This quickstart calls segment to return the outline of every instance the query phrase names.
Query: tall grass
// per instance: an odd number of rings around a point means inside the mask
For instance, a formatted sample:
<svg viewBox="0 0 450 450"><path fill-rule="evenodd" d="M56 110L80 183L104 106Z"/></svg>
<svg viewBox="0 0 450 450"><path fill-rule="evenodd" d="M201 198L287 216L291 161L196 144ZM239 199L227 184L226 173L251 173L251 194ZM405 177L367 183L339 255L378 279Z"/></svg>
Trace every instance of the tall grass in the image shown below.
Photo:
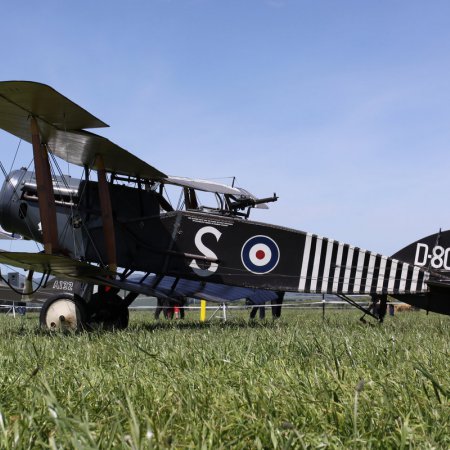
<svg viewBox="0 0 450 450"><path fill-rule="evenodd" d="M0 448L75 448L86 449L133 448L406 448L450 448L450 402L449 355L450 317L407 312L389 319L382 326L360 324L357 312L329 312L324 322L319 311L285 312L282 320L250 323L236 316L226 323L168 322L154 323L149 313L133 313L130 329L119 332L95 332L66 335L45 333L38 329L36 316L23 319L0 316Z"/></svg>

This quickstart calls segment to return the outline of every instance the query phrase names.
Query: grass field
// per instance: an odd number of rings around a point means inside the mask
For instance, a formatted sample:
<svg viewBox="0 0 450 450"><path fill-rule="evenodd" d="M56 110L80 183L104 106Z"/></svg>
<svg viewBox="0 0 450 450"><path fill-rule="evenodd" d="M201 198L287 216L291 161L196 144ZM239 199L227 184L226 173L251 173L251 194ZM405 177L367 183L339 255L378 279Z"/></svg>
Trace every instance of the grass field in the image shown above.
<svg viewBox="0 0 450 450"><path fill-rule="evenodd" d="M319 311L286 311L278 322L251 323L236 316L226 323L216 322L203 324L193 321L155 323L149 313L132 313L130 329L120 332L96 332L65 335L42 333L37 327L37 317L30 315L25 318L0 317L0 448L205 448L450 448L450 394L449 359L450 317L407 312L387 319L384 325L364 325L358 321L360 314L353 311L329 312L324 322Z"/></svg>

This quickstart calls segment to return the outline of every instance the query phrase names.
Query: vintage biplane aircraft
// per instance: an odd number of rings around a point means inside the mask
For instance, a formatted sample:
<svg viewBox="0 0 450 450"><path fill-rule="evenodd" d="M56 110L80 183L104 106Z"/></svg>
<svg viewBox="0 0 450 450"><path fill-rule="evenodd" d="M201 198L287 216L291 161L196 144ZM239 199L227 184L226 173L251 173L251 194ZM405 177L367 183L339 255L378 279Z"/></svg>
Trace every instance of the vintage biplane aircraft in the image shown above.
<svg viewBox="0 0 450 450"><path fill-rule="evenodd" d="M214 182L170 176L148 164L107 139L86 130L107 125L47 85L33 82L12 81L0 83L0 128L32 144L35 171L21 169L6 173L0 196L0 224L5 230L42 243L43 253L0 252L0 262L43 274L43 285L49 275L80 281L82 287L77 294L55 296L47 300L41 311L41 324L49 328L77 328L90 323L101 323L123 329L128 323L128 307L140 293L171 298L187 296L221 302L250 297L256 304L282 297L284 292L319 293L335 294L360 308L349 296L353 294L369 295L385 304L387 295L430 311L450 314L450 231L440 232L417 241L390 257L312 234L248 220L252 208L267 208L267 203L277 201L277 196L259 199L244 189ZM62 175L56 157L84 168L83 176L78 179ZM183 195L178 207L173 207L166 197L167 186L177 186ZM211 194L215 204L203 205L200 193ZM130 292L123 298L117 295L120 289ZM91 286L100 286L95 294ZM92 176L93 170L97 172L97 181Z"/></svg>

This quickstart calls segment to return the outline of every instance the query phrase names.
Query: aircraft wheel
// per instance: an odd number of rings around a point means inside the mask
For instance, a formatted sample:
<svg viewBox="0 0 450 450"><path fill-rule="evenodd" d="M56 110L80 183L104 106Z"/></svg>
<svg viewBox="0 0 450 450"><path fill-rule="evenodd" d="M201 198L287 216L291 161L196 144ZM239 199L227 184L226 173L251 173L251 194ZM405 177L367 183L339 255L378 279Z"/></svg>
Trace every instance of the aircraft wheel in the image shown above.
<svg viewBox="0 0 450 450"><path fill-rule="evenodd" d="M116 309L114 316L110 322L107 325L111 328L122 330L127 328L129 323L129 312L128 307L121 306Z"/></svg>
<svg viewBox="0 0 450 450"><path fill-rule="evenodd" d="M123 305L123 301L120 296L116 295L110 296L101 296L97 293L92 296L92 298L88 305L90 312L89 324L90 323L92 327L100 326L104 329L110 330L114 329L119 330L127 329L129 322L129 311L127 306Z"/></svg>
<svg viewBox="0 0 450 450"><path fill-rule="evenodd" d="M82 329L85 323L86 310L84 301L80 297L67 294L58 294L51 297L44 303L40 313L40 326L43 328L54 331L77 331Z"/></svg>

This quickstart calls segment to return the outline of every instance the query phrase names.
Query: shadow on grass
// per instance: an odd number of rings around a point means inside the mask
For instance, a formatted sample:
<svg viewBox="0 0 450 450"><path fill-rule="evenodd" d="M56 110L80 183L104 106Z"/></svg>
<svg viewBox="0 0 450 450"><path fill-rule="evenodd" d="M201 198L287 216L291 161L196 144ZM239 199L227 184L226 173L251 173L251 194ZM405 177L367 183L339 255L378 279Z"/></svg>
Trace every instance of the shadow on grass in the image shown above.
<svg viewBox="0 0 450 450"><path fill-rule="evenodd" d="M205 322L195 321L185 321L181 320L171 321L157 321L144 323L144 322L132 324L128 329L128 331L151 331L149 332L172 330L176 329L181 330L194 330L217 329L236 329L259 328L274 329L286 326L281 320L265 320L259 321L255 320L235 319L231 320L223 321L209 321Z"/></svg>

